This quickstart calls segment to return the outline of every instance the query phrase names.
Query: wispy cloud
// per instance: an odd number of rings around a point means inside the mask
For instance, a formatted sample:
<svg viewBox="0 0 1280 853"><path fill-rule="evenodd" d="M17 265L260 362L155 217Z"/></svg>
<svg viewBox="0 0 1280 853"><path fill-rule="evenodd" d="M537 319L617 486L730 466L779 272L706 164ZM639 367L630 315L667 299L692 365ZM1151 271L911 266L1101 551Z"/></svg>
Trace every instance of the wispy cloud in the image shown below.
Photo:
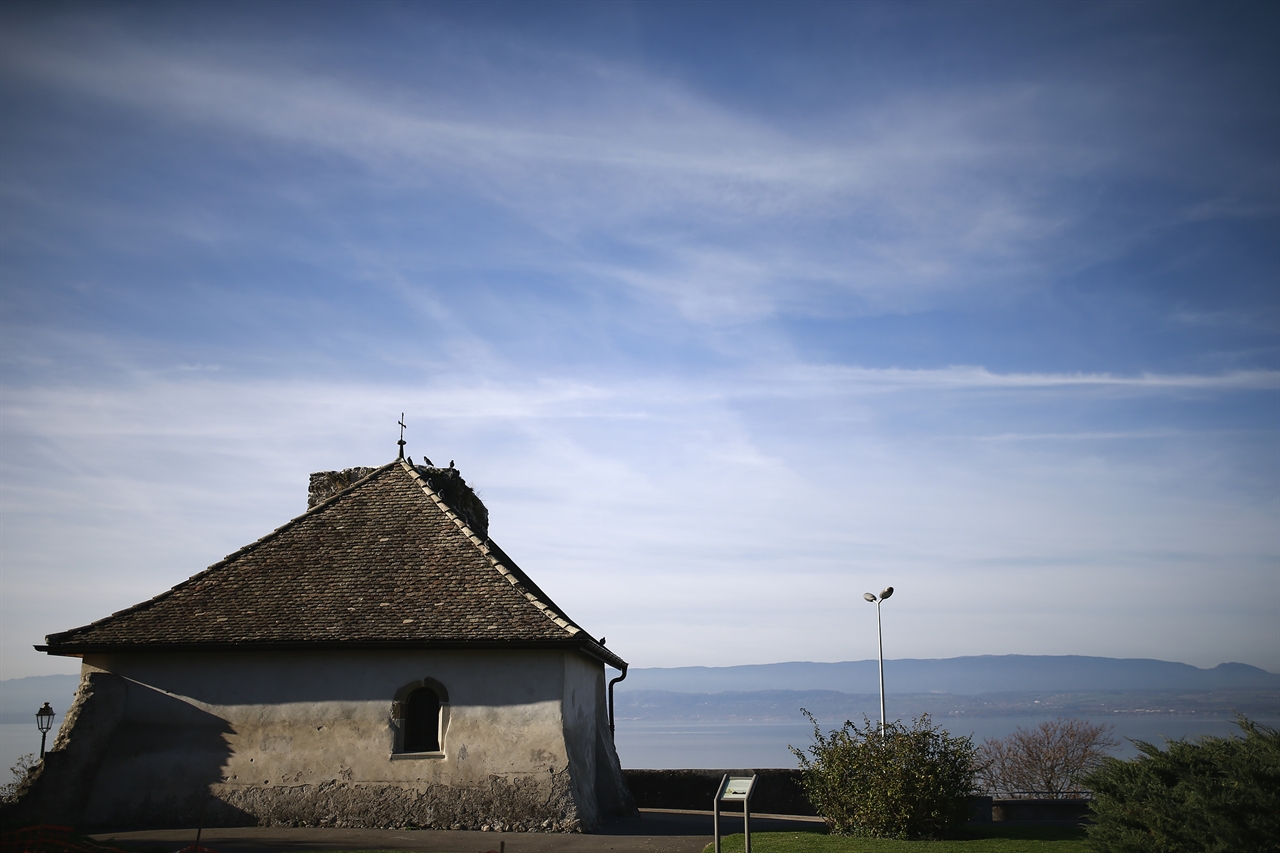
<svg viewBox="0 0 1280 853"><path fill-rule="evenodd" d="M1255 390L1280 390L1280 371L1268 370L1235 371L1214 375L1166 375L1146 373L1135 376L1100 374L996 373L977 366L957 366L942 369L907 370L889 369L838 368L833 371L837 376L846 376L852 382L873 385L944 388L1104 388L1122 388L1137 391L1211 390L1230 391Z"/></svg>
<svg viewBox="0 0 1280 853"><path fill-rule="evenodd" d="M1042 441L994 441L985 450L899 433L892 422L863 421L837 446L786 406L796 392L792 382L779 382L765 399L759 386L719 389L697 380L598 385L577 381L436 383L419 386L226 380L200 373L136 377L116 387L7 389L1 473L4 514L25 532L6 535L9 565L39 565L62 585L81 586L81 575L130 577L119 586L84 585L93 595L68 598L40 629L63 629L171 585L300 511L307 471L385 461L394 454L395 418L407 410L411 454L456 460L494 512L494 535L581 621L642 652L646 664L689 662L679 647L645 640L656 624L696 606L700 624L750 612L777 624L753 646L700 662L737 663L766 659L850 657L836 631L796 635L788 627L800 614L856 605L856 593L889 575L913 596L912 610L899 617L917 640L899 640L900 654L924 656L1034 649L1023 639L1016 648L963 642L960 621L1019 604L1021 593L1068 564L1081 583L1116 572L1184 570L1194 577L1230 575L1244 588L1263 594L1257 562L1270 560L1263 519L1271 511L1244 492L1231 495L1232 479L1213 459L1242 453L1233 435L1152 432L1147 456L1073 452L1076 434ZM983 377L977 385L911 372L865 371L862 381L940 404L957 389L1016 391L1034 386L1070 396L1089 387L1060 377ZM1137 602L1112 628L1077 613L1091 634L1127 651L1152 653L1126 640L1136 623L1160 635L1169 613L1196 604L1164 595L1159 615ZM1182 379L1120 385L1134 394L1165 393L1205 384ZM764 418L740 406L760 398L785 404ZM65 541L51 533L71 514L81 534ZM1082 651L1058 638L1034 647L1046 651ZM723 588L730 575L752 582L727 597ZM1138 553L1150 541L1164 543L1164 555ZM1218 387L1221 394L1250 393L1246 384ZM1190 477L1200 484L1192 495L1175 488ZM940 624L956 630L940 647ZM815 606L814 589L830 599ZM613 606L626 589L626 607Z"/></svg>
<svg viewBox="0 0 1280 853"><path fill-rule="evenodd" d="M461 188L509 213L562 248L557 268L605 268L592 243L603 233L641 253L606 277L669 302L687 319L711 323L760 318L778 310L808 310L843 292L880 311L915 308L956 292L1022 287L1045 273L1045 262L1073 264L1048 241L1083 225L1091 212L1054 187L1112 165L1112 154L1062 140L1047 110L1033 122L1015 118L1050 97L1033 85L965 89L877 105L837 134L804 133L767 118L723 107L669 77L584 54L527 50L541 73L536 93L514 72L489 62L471 100L452 89L386 87L381 81L247 57L211 46L145 41L120 32L105 40L97 30L8 38L4 52L8 74L134 110L158 124L239 135L293 152L305 165L335 157L389 186L442 190ZM1000 131L1018 123L1016 145Z"/></svg>
<svg viewBox="0 0 1280 853"><path fill-rule="evenodd" d="M637 28L624 50L610 32L503 25L441 5L327 6L302 22L288 5L190 5L161 20L105 6L0 7L0 93L8 115L0 159L0 430L4 661L32 639L154 594L300 511L307 472L391 459L401 411L409 418L410 453L456 461L493 509L495 535L577 619L646 665L845 657L861 590L893 581L902 591L900 655L1043 652L1170 656L1211 664L1233 657L1276 667L1277 390L1273 224L1279 171L1267 135L1276 115L1275 58L1237 26L1229 57L1186 21L1200 7L831 5L734 9L742 36L673 27L679 4L628 6ZM759 629L735 657L688 658L745 613ZM1201 589L1227 582L1242 598L1205 617ZM1109 603L1049 594L1066 576L1074 589L1109 584ZM57 602L42 600L23 572L60 584Z"/></svg>

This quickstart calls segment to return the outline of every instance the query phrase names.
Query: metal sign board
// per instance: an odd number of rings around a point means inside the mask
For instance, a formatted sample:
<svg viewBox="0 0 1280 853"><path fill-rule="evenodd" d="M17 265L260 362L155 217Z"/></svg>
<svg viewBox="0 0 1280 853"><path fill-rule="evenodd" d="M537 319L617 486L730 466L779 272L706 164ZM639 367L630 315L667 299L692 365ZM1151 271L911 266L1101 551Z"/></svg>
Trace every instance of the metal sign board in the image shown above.
<svg viewBox="0 0 1280 853"><path fill-rule="evenodd" d="M714 853L721 853L720 806L721 802L742 802L745 853L751 853L750 814L750 802L757 776L745 777L732 777L725 774L713 799Z"/></svg>

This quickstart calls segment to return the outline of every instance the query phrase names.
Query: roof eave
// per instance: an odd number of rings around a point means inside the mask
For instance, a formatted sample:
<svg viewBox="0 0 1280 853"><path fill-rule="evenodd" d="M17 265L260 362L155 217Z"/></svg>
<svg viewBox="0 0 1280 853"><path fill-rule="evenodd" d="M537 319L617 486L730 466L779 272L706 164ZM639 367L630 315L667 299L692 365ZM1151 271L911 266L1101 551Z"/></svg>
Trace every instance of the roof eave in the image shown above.
<svg viewBox="0 0 1280 853"><path fill-rule="evenodd" d="M572 649L581 651L616 669L625 670L629 665L622 658L588 638L569 637L563 640L443 640L271 641L168 643L50 643L32 646L37 651L56 656L80 657L87 654L182 653L221 651L317 651L415 649L423 650L450 649L486 650L519 649Z"/></svg>

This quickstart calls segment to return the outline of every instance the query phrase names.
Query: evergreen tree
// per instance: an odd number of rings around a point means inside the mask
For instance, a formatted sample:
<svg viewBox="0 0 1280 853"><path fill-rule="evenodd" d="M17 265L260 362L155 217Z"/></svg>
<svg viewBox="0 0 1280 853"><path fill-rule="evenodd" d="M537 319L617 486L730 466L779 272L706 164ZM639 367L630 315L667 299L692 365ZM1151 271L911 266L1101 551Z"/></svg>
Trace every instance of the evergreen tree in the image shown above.
<svg viewBox="0 0 1280 853"><path fill-rule="evenodd" d="M1127 761L1111 759L1083 780L1094 793L1093 822L1088 831L1089 844L1099 853L1273 853L1280 848L1280 731L1239 717L1243 737L1207 737L1169 741L1163 750L1147 742L1134 741L1142 755Z"/></svg>

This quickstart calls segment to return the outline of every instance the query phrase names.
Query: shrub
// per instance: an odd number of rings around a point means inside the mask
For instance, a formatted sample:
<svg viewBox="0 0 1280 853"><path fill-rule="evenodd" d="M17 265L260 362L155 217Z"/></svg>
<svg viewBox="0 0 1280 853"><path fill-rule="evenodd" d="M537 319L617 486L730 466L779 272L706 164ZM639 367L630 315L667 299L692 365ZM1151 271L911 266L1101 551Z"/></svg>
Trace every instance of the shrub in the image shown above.
<svg viewBox="0 0 1280 853"><path fill-rule="evenodd" d="M1145 742L1134 741L1141 755L1129 761L1107 759L1102 767L1084 780L1094 792L1092 825L1087 829L1090 846L1100 853L1176 853L1183 851L1207 851L1211 853L1248 853L1280 850L1280 731L1239 717L1238 722L1244 737L1204 737L1191 741L1182 739L1166 742L1164 750Z"/></svg>
<svg viewBox="0 0 1280 853"><path fill-rule="evenodd" d="M32 752L19 757L16 762L10 769L12 779L9 783L0 784L0 802L10 802L14 800L18 790L33 769L40 764Z"/></svg>
<svg viewBox="0 0 1280 853"><path fill-rule="evenodd" d="M978 779L985 791L998 796L1031 795L1057 799L1067 797L1082 786L1082 777L1102 766L1103 758L1120 743L1112 736L1113 727L1105 724L1093 724L1086 720L1061 718L1053 721L1045 721L1031 729L1018 728L1005 738L987 738L978 751Z"/></svg>
<svg viewBox="0 0 1280 853"><path fill-rule="evenodd" d="M865 717L861 726L849 721L824 737L814 716L802 708L802 712L814 726L814 742L808 749L812 759L796 747L789 747L800 761L804 791L833 834L907 839L940 838L955 832L967 818L967 798L973 788L975 748L970 737L954 737L932 724L927 714L917 719L909 727L899 722L886 724L883 738L878 727Z"/></svg>

